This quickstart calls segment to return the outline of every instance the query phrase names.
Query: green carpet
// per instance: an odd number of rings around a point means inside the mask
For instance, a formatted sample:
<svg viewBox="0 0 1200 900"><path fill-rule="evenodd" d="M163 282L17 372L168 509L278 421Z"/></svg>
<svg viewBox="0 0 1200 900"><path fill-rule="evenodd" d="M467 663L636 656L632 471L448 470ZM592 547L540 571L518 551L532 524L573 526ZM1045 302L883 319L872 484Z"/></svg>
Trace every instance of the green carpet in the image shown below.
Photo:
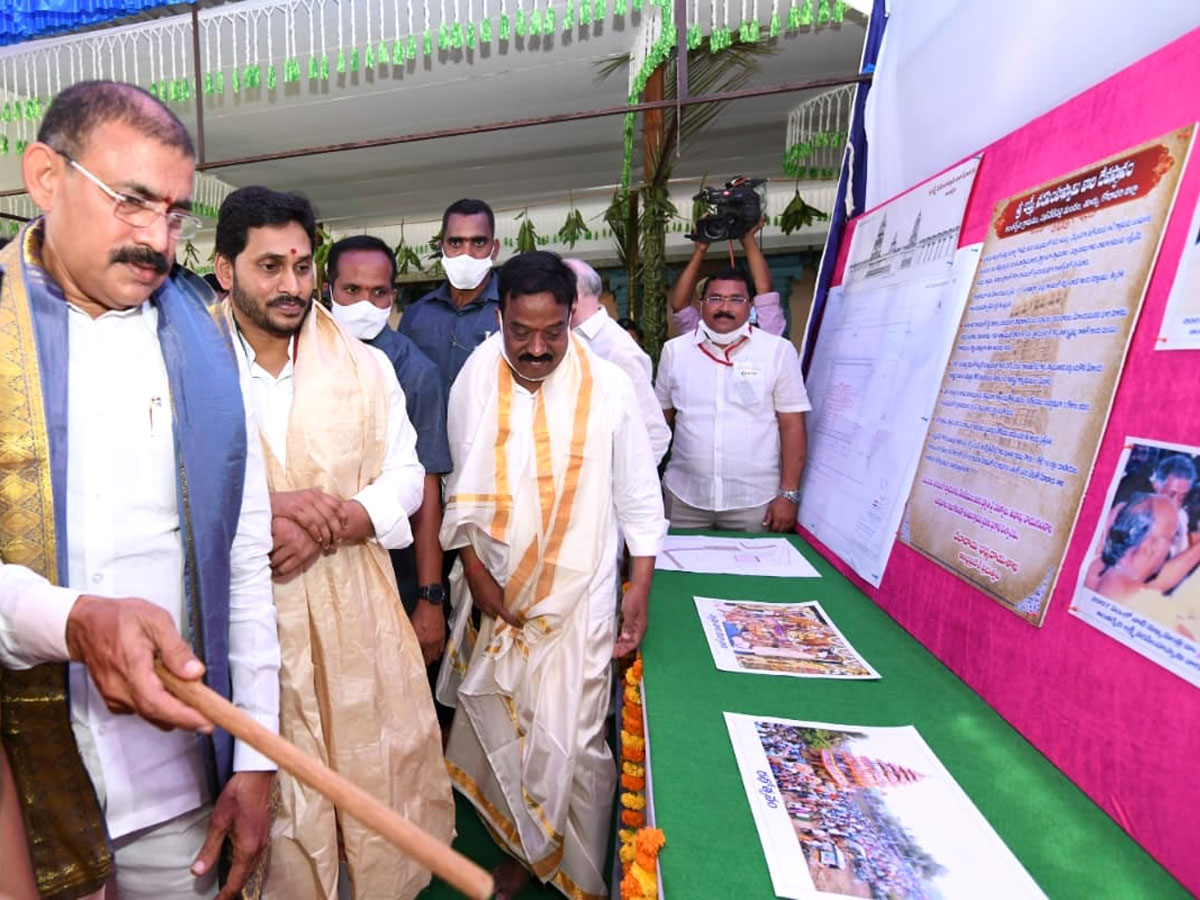
<svg viewBox="0 0 1200 900"><path fill-rule="evenodd" d="M455 849L489 871L504 861L507 857L495 844L476 814L472 805L455 792L457 837L453 844ZM418 896L424 900L433 900L461 898L461 894L445 883L435 878L432 884ZM521 898L541 898L562 897L554 888L542 887L535 880L520 893Z"/></svg>

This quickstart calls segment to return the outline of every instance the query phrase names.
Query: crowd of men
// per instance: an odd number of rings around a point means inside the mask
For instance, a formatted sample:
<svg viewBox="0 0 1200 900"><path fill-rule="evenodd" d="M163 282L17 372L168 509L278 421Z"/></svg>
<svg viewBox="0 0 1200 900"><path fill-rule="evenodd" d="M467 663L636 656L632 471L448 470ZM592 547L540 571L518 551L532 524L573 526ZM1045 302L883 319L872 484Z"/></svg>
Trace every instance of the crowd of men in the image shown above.
<svg viewBox="0 0 1200 900"><path fill-rule="evenodd" d="M334 243L327 257L327 296L314 298L315 211L303 196L251 185L232 192L218 211L214 263L220 294L173 261L177 246L202 224L189 210L196 156L187 130L167 108L138 88L111 82L83 82L61 92L21 160L25 186L42 213L0 252L0 333L6 369L0 384L0 859L2 897L325 897L415 897L431 874L165 690L153 663L209 687L446 843L455 836L453 788L469 800L512 860L495 870L498 898L514 897L531 875L573 897L607 897L604 870L617 777L606 735L613 658L633 653L645 633L653 567L668 526L791 531L804 455L805 389L754 234L743 240L752 274L725 268L703 282L698 308L691 301L707 247L699 244L671 299L683 334L666 344L653 385L650 359L601 303L602 279L588 264L539 250L499 262L493 210L477 199L448 206L439 236L446 281L405 309L397 331L389 323L396 300L394 256L384 242L365 234Z"/></svg>

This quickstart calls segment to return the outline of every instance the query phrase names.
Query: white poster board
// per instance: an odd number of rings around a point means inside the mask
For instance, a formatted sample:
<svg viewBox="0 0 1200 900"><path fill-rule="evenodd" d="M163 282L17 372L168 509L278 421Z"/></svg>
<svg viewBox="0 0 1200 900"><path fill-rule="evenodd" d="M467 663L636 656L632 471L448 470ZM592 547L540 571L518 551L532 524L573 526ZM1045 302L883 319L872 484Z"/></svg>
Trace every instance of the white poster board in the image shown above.
<svg viewBox="0 0 1200 900"><path fill-rule="evenodd" d="M979 258L979 246L958 249L959 231L980 159L974 158L914 189L863 217L855 227L842 287L831 290L806 383L814 408L808 415L808 447L797 520L869 583L879 586L901 519L945 368Z"/></svg>

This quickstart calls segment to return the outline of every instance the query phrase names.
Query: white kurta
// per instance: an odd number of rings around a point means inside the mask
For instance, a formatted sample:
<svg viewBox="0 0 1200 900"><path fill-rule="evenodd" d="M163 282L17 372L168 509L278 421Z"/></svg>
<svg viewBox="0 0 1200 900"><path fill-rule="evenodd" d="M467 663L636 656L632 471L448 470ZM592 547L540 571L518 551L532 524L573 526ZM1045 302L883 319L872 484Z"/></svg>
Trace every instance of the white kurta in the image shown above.
<svg viewBox="0 0 1200 900"><path fill-rule="evenodd" d="M796 350L789 341L754 328L747 339L726 349L707 341L699 329L666 342L663 348L655 389L662 408L675 410L675 432L671 458L663 478L663 485L686 504L700 509L720 511L756 507L769 503L780 489L781 447L778 414L811 410Z"/></svg>
<svg viewBox="0 0 1200 900"><path fill-rule="evenodd" d="M130 310L108 312L94 319L72 306L68 315L70 354L68 377L67 527L69 588L55 587L22 566L0 565L0 663L18 668L67 658L64 622L78 594L144 598L168 611L178 628L183 616L183 555L176 495L176 465L167 372L157 335L158 311L148 303ZM201 806L208 798L199 740L185 731L164 732L136 716L111 714L83 665L71 664L69 687L73 725L96 750L85 756L93 781L104 786L108 830L112 839L155 825ZM262 455L252 414L248 413L247 459L241 513L231 551L229 659L234 702L272 732L278 729L279 651L267 556L270 550L270 511ZM273 770L275 764L240 742L235 742L234 771Z"/></svg>
<svg viewBox="0 0 1200 900"><path fill-rule="evenodd" d="M615 766L603 737L615 633L617 524L634 556L656 556L666 530L653 456L628 377L575 341L567 358L536 393L520 388L501 368L498 334L475 351L451 389L448 428L455 467L447 482L447 509L441 538L448 549L470 544L506 593L506 602L526 622L520 632L486 617L471 651L468 634L470 597L460 573L451 579L455 612L451 644L439 684L439 699L459 706L445 755L456 787L473 802L498 839L542 878L572 897L605 896L604 865L616 779ZM577 394L568 370L579 363L592 374Z"/></svg>
<svg viewBox="0 0 1200 900"><path fill-rule="evenodd" d="M409 516L419 508L423 496L424 472L416 457L416 433L407 415L404 395L389 359L380 351L371 347L365 347L379 364L389 395L388 429L383 470L377 479L350 498L358 501L365 509L375 529L377 538L386 549L398 549L408 546L413 540ZM238 332L236 342L244 396L247 406L252 406L261 425L262 434L277 460L286 460L286 439L294 392L293 341L288 348L288 360L277 376L268 372L256 363L254 350Z"/></svg>
<svg viewBox="0 0 1200 900"><path fill-rule="evenodd" d="M639 411L647 430L656 465L663 459L670 444L671 434L652 384L653 373L651 360L627 332L610 317L605 308L601 307L573 330L586 340L590 349L597 355L619 367L628 377L636 397Z"/></svg>

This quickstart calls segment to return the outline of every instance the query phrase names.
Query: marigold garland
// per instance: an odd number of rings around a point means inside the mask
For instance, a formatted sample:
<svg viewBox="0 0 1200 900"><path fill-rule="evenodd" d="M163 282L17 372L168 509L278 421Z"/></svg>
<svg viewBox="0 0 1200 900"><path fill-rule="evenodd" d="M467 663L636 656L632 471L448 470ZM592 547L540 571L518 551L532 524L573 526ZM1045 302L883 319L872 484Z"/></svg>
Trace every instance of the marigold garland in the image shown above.
<svg viewBox="0 0 1200 900"><path fill-rule="evenodd" d="M646 826L645 767L645 740L640 685L642 674L642 661L640 655L625 673L622 710L621 753L622 758L620 780L623 791L620 796L620 821L625 826L618 830L619 845L618 856L623 868L623 877L620 884L620 900L658 900L657 857L666 840L662 830ZM588 8L585 0L580 9Z"/></svg>

